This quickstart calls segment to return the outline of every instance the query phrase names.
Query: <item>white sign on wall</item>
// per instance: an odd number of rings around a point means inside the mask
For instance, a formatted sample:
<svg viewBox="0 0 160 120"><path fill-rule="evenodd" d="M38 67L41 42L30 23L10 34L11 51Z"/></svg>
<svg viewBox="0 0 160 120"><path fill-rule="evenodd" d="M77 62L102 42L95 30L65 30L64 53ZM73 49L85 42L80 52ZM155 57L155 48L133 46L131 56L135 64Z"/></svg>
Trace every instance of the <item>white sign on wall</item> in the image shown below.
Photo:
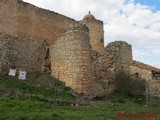
<svg viewBox="0 0 160 120"><path fill-rule="evenodd" d="M16 69L10 69L9 72L10 77L11 76L15 76L16 74Z"/></svg>
<svg viewBox="0 0 160 120"><path fill-rule="evenodd" d="M25 80L26 78L26 71L19 71L19 75L18 78L22 80Z"/></svg>

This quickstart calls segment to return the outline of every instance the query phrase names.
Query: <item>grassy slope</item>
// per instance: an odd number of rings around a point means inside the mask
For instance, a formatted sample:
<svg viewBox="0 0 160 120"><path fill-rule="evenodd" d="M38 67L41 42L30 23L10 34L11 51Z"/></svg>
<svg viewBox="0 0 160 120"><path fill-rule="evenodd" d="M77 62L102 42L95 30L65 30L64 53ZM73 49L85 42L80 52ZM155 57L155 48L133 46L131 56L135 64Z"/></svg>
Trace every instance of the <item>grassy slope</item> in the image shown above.
<svg viewBox="0 0 160 120"><path fill-rule="evenodd" d="M35 100L19 100L11 98L1 97L0 100L0 120L77 120L81 119L86 120L121 120L121 118L116 117L116 114L121 112L128 113L136 113L140 115L144 113L149 114L153 113L158 115L160 112L160 108L156 107L144 107L143 105L139 105L132 102L128 102L124 104L117 103L115 106L105 106L101 107L97 106L96 107L90 106L77 106L79 107L71 106L59 106L52 104L50 104ZM160 116L158 116L157 119L158 120L160 119ZM136 120L138 120L138 119L137 117ZM138 118L141 119L143 118Z"/></svg>
<svg viewBox="0 0 160 120"><path fill-rule="evenodd" d="M64 87L61 82L51 77L50 74L48 74L32 73L28 75L27 80L23 81L24 80L19 80L15 77L7 76L0 76L0 95L3 96L13 96L19 98L28 98L35 97L40 99L45 98L43 99L47 98L50 99L48 98L54 99L55 95L55 81L57 81L57 83L56 83L59 90L57 96L56 94L56 99L63 99L70 100L75 97L70 94L64 89L69 89L65 87Z"/></svg>
<svg viewBox="0 0 160 120"><path fill-rule="evenodd" d="M1 97L0 98L0 120L82 120L124 120L124 118L122 119L117 117L116 114L121 113L136 113L140 115L144 113L149 114L156 114L157 116L156 120L160 120L160 107L154 106L155 107L148 106L150 107L145 107L144 105L136 103L138 98L136 98L124 97L116 95L113 97L106 100L102 100L102 102L109 104L110 103L114 103L114 106L109 105L107 106L74 106L68 105L62 106L51 103L47 102L49 101L44 100L44 98L54 98L54 81L48 74L44 74L42 75L38 73L34 73L34 74L29 75L27 80L26 81L22 81L18 80L14 77L2 76L0 76L0 93ZM58 98L68 100L72 100L75 98L69 94L69 93L65 91L61 91L57 97ZM28 94L33 95L38 95L35 97L31 97L27 96ZM142 118L135 118L135 120L139 120L138 119L142 120ZM44 86L44 81L46 86ZM48 84L50 86L46 87ZM47 80L49 81L45 80L44 79L49 79Z"/></svg>

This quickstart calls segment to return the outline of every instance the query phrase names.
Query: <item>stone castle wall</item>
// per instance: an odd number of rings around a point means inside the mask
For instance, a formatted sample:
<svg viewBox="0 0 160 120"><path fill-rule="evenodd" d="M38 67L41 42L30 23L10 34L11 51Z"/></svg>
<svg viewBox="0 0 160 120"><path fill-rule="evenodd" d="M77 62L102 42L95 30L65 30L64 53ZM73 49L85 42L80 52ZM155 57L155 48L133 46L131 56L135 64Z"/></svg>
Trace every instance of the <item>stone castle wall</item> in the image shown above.
<svg viewBox="0 0 160 120"><path fill-rule="evenodd" d="M16 36L17 34L16 24L17 22L16 18L17 14L17 2L14 2L17 0L0 0L0 32L5 33Z"/></svg>
<svg viewBox="0 0 160 120"><path fill-rule="evenodd" d="M136 77L138 77L142 79L142 80L146 80L148 84L149 94L151 96L160 96L160 80L158 79L154 79L153 76L152 71L160 72L158 71L160 70L151 66L147 65L146 64L135 61L134 60L131 66L130 65L130 69L129 71L131 76Z"/></svg>
<svg viewBox="0 0 160 120"><path fill-rule="evenodd" d="M51 49L51 53L52 75L56 77L57 79L57 77L64 82L65 82L66 85L71 87L72 88L76 91L80 93L83 91L87 91L88 88L86 87L88 82L86 81L92 79L91 69L90 58L90 49L89 42L88 29L85 27L81 26L81 28L77 23L77 27L76 24L74 27L74 25L67 29L66 33L59 38L52 47Z"/></svg>
<svg viewBox="0 0 160 120"><path fill-rule="evenodd" d="M45 69L50 69L50 61L51 63L52 75L66 83L66 85L70 87L77 92L86 95L101 96L113 92L114 88L114 79L116 75L121 71L129 73L132 75L139 74L142 79L148 80L150 87L150 92L152 95L156 95L160 93L159 86L159 81L154 81L152 78L152 69L156 74L160 74L160 70L156 68L132 60L132 50L131 45L125 42L121 41L116 41L108 44L104 51L104 39L103 22L99 20L95 19L95 17L89 13L80 23L83 23L83 25L73 19L67 17L54 12L42 9L28 3L25 3L21 0L0 0L0 5L0 73L7 74L10 68L14 68L17 70L24 70L28 72L39 71L45 71ZM51 45L51 53L49 50L49 45ZM66 30L64 29L69 26ZM51 62L50 60L51 55Z"/></svg>
<svg viewBox="0 0 160 120"><path fill-rule="evenodd" d="M160 69L156 68L151 66L138 61L133 60L132 65L133 66L147 70L152 71L150 70L160 72Z"/></svg>
<svg viewBox="0 0 160 120"><path fill-rule="evenodd" d="M89 20L91 19L85 20L87 19L81 21L81 22L86 25L89 29L90 44L93 50L95 50L100 53L104 51L104 35L103 26L103 22L99 20L93 19Z"/></svg>
<svg viewBox="0 0 160 120"><path fill-rule="evenodd" d="M112 51L117 51L117 55L115 56L116 58L116 71L115 71L117 75L120 71L123 71L127 73L129 73L129 67L132 63L132 46L126 42L122 41L120 41L118 42L113 43L113 46L114 50ZM112 44L111 42L110 44Z"/></svg>
<svg viewBox="0 0 160 120"><path fill-rule="evenodd" d="M152 96L160 96L160 80L156 80L152 78L152 74L151 70L144 69L140 67L134 66L130 66L130 75L134 77L139 77L143 80L146 80L148 84L149 95ZM143 65L144 68L144 64L141 65L142 66ZM148 66L147 64L146 68Z"/></svg>
<svg viewBox="0 0 160 120"><path fill-rule="evenodd" d="M65 29L65 27L72 23L76 22L75 20L59 14L57 13L42 9L28 3L24 3L23 1L19 0L1 0L0 3L0 32L12 35L14 35L21 38L27 38L37 40L45 40L50 44L51 44L60 36L64 33Z"/></svg>
<svg viewBox="0 0 160 120"><path fill-rule="evenodd" d="M152 81L148 81L149 93L150 96L156 96L160 97L160 80L150 80Z"/></svg>
<svg viewBox="0 0 160 120"><path fill-rule="evenodd" d="M92 51L91 57L92 59L94 75L97 82L98 81L100 83L108 94L113 92L114 90L114 80L117 73L122 70L125 70L126 73L126 70L128 74L129 70L129 66L131 61L132 63L132 56L131 45L127 44L126 42L120 41L116 41L111 43L110 43L105 47L105 51L103 53L99 54L94 51Z"/></svg>
<svg viewBox="0 0 160 120"><path fill-rule="evenodd" d="M152 74L150 70L143 69L139 67L134 66L130 66L130 73L132 76L136 76L148 81L151 80L152 80Z"/></svg>
<svg viewBox="0 0 160 120"><path fill-rule="evenodd" d="M58 39L52 47L51 50L51 57L52 75L57 78L58 78L64 82L65 82L66 86L68 86L72 88L74 90L79 93L83 93L85 95L89 95L98 93L97 95L102 93L98 89L102 90L94 81L91 66L90 52L89 37L88 28L85 26L81 24L73 24L75 25L70 25L65 34ZM93 87L94 85L94 89L92 89Z"/></svg>
<svg viewBox="0 0 160 120"><path fill-rule="evenodd" d="M0 33L0 68L1 73L6 74L8 74L8 72L10 68L13 68L17 70L24 70L28 72L39 71L43 71L44 67L45 59L47 52L48 48L48 44L44 41L35 41L28 39L21 39L14 36L9 35Z"/></svg>

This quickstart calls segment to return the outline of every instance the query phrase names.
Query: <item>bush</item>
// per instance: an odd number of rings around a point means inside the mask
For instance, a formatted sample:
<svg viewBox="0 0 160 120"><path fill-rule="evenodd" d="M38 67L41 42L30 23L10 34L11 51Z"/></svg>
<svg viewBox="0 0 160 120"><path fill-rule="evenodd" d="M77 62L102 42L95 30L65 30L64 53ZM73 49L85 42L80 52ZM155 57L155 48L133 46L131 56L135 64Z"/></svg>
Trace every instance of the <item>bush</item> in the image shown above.
<svg viewBox="0 0 160 120"><path fill-rule="evenodd" d="M116 90L115 92L126 95L143 95L145 91L145 80L142 79L138 77L134 77L136 78L130 76L130 75L123 72L120 72L120 73L116 75L115 82Z"/></svg>

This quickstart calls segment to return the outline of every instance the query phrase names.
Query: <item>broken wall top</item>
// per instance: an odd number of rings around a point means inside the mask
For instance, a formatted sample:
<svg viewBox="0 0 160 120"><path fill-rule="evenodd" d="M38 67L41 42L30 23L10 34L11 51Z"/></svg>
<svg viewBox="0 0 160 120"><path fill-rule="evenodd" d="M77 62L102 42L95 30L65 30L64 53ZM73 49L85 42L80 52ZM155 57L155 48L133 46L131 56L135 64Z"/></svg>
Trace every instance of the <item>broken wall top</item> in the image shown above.
<svg viewBox="0 0 160 120"><path fill-rule="evenodd" d="M138 61L133 60L132 66L134 66L144 69L151 71L160 72L160 69L157 68L143 63Z"/></svg>

